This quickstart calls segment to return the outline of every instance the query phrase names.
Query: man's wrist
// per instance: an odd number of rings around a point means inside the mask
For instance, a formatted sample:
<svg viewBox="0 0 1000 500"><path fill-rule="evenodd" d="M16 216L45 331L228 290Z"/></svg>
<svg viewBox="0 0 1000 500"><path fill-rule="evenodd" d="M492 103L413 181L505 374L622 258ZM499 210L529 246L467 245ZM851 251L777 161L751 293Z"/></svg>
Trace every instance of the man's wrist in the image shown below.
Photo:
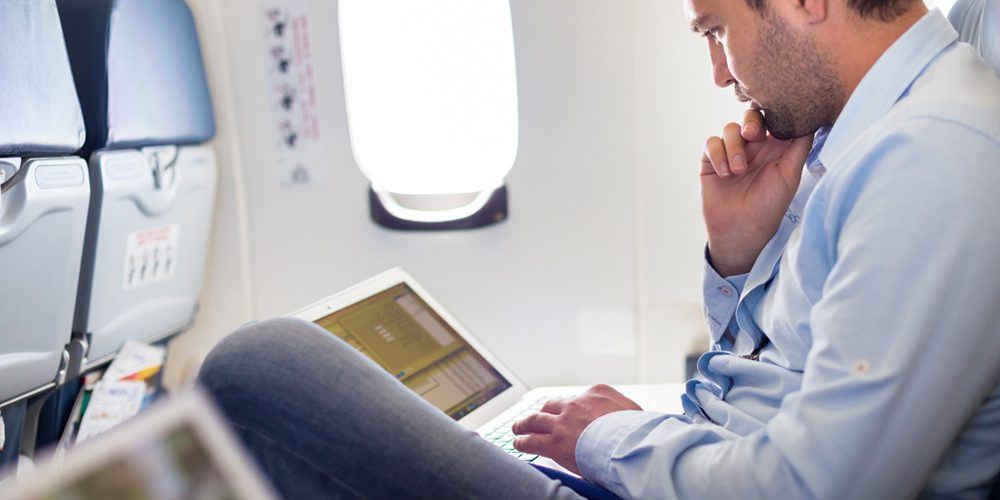
<svg viewBox="0 0 1000 500"><path fill-rule="evenodd" d="M750 271L756 259L757 253L750 258L745 257L736 259L730 258L720 258L719 255L726 255L723 253L714 251L710 241L707 249L706 256L709 265L721 276L725 278L746 274Z"/></svg>

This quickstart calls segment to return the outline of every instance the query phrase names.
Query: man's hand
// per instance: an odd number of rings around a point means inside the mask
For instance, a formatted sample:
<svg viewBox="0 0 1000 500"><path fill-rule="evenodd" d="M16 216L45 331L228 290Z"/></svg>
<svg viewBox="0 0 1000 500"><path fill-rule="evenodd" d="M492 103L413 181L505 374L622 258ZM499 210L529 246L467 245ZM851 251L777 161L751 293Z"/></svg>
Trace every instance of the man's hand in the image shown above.
<svg viewBox="0 0 1000 500"><path fill-rule="evenodd" d="M714 268L721 276L732 276L748 272L761 251L776 231L798 188L803 166L812 145L812 135L785 141L776 139L765 132L763 116L756 110L747 110L742 125L730 123L725 126L722 137L709 137L701 162L701 174L703 209L708 234L709 254Z"/></svg>
<svg viewBox="0 0 1000 500"><path fill-rule="evenodd" d="M626 410L642 410L637 404L608 385L595 385L579 396L569 399L548 401L538 413L533 414L514 424L512 430L518 437L514 441L514 447L522 452L541 455L552 459L570 471L580 474L575 458L577 442L584 429L597 418L609 413Z"/></svg>

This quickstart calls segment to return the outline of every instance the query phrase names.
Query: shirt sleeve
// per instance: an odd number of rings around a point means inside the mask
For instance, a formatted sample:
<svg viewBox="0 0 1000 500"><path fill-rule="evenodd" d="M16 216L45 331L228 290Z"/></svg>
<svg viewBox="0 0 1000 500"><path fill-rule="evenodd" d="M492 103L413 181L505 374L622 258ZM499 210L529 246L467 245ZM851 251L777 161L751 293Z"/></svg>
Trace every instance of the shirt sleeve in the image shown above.
<svg viewBox="0 0 1000 500"><path fill-rule="evenodd" d="M812 342L799 391L789 393L766 425L746 435L736 435L713 422L692 422L685 417L641 412L621 412L605 415L588 426L578 442L577 461L584 475L625 498L915 498L964 428L969 429L990 449L980 455L988 458L962 472L989 483L998 467L996 410L982 419L978 414L1000 381L1000 329L1000 231L996 230L995 186L1000 185L1000 169L994 167L1000 145L982 136L938 125L932 129L936 141L920 141L915 138L932 136L922 121L912 119L905 130L917 133L890 135L846 172L815 193L816 212L804 230L829 237L823 258L829 259L829 272L820 283L802 283L813 288L818 299L809 309ZM935 144L958 145L944 151ZM983 158L995 159L987 169Z"/></svg>
<svg viewBox="0 0 1000 500"><path fill-rule="evenodd" d="M705 316L713 345L717 346L721 344L723 335L731 323L735 325L734 318L748 273L725 278L718 274L712 266L709 257L707 244L704 253L704 266L703 295Z"/></svg>

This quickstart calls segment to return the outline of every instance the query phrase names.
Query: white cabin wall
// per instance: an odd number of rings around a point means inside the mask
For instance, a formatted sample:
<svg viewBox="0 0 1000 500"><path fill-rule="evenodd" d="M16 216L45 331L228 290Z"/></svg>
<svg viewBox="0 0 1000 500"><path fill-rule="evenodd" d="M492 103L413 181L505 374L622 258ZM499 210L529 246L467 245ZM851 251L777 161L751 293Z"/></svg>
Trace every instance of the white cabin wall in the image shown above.
<svg viewBox="0 0 1000 500"><path fill-rule="evenodd" d="M367 184L351 155L345 116L336 22L336 2L320 0L189 0L197 18L220 130L215 143L221 174L214 235L201 312L193 328L172 343L167 383L189 380L212 345L244 321L282 315L394 265L404 266L493 351L529 384L656 381L681 381L685 356L704 336L700 292L703 238L696 166L704 139L741 113L730 92L713 88L703 40L689 32L680 2L656 0L512 0L520 102L520 148L509 178L510 220L494 227L466 232L421 234L386 231L371 223L367 213ZM321 142L305 157L317 174L310 185L283 187L276 182L277 138L269 102L262 15L265 4L303 5L310 17Z"/></svg>
<svg viewBox="0 0 1000 500"><path fill-rule="evenodd" d="M681 1L633 0L635 76L635 156L638 182L636 187L638 227L638 288L640 292L640 380L645 382L660 381L678 381L684 371L684 354L708 347L708 335L704 320L702 304L703 252L706 239L701 214L699 174L701 154L707 137L720 134L725 122L740 120L745 106L735 101L732 88L718 89L712 82L706 40L691 32Z"/></svg>
<svg viewBox="0 0 1000 500"><path fill-rule="evenodd" d="M630 2L515 0L512 5L517 56L521 124L519 155L508 179L511 218L502 224L474 231L439 233L401 233L375 227L367 214L367 183L351 157L345 116L336 23L336 1L301 1L309 13L321 142L305 159L318 173L309 185L281 187L275 174L276 138L268 91L262 15L265 3L242 0L192 0L205 46L225 44L205 49L219 120L217 151L223 176L210 269L197 325L174 343L167 378L173 383L191 376L208 347L245 320L282 315L397 264L407 269L529 384L576 383L593 380L628 382L637 380L636 226L632 44Z"/></svg>
<svg viewBox="0 0 1000 500"><path fill-rule="evenodd" d="M249 242L243 157L236 124L240 119L232 93L235 75L231 72L226 33L229 28L219 2L212 0L192 0L187 3L192 9L198 31L216 119L217 133L213 142L219 175L212 232L199 310L192 328L172 340L163 380L168 387L191 383L207 351L227 333L254 317L253 276L250 267L250 246Z"/></svg>

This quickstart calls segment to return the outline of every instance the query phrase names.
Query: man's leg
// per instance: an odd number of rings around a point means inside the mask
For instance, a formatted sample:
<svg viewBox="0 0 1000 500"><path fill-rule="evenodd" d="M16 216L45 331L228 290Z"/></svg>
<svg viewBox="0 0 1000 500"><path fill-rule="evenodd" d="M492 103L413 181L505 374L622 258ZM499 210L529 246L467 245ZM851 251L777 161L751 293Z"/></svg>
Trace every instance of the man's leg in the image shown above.
<svg viewBox="0 0 1000 500"><path fill-rule="evenodd" d="M199 384L211 394L282 496L289 498L356 497L383 498L579 498L572 491L463 428L439 410L430 405L350 346L312 323L284 318L247 325L222 341L207 358L199 376Z"/></svg>

